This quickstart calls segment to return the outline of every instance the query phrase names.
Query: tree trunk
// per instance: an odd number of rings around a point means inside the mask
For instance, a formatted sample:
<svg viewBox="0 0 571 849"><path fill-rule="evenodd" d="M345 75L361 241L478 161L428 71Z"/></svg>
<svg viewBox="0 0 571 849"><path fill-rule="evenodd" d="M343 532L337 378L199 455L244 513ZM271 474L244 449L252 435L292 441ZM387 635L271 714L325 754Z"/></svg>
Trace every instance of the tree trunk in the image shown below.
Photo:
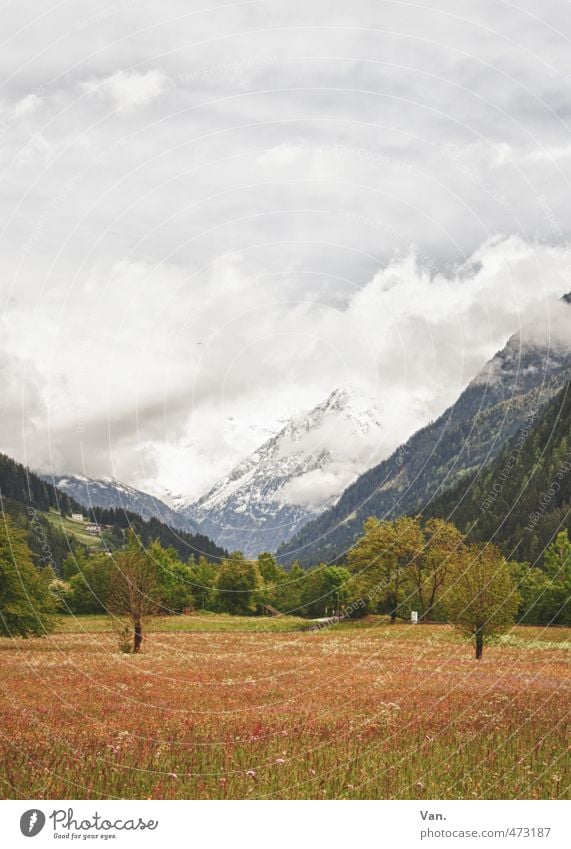
<svg viewBox="0 0 571 849"><path fill-rule="evenodd" d="M482 632L476 632L476 651L475 655L476 659L480 660L483 655L483 649L484 641Z"/></svg>
<svg viewBox="0 0 571 849"><path fill-rule="evenodd" d="M135 622L134 641L134 650L133 648L134 653L138 653L142 642L142 626L140 620Z"/></svg>
<svg viewBox="0 0 571 849"><path fill-rule="evenodd" d="M391 612L390 619L390 624L392 625L396 624L396 620L397 616L396 614L396 610L393 609Z"/></svg>

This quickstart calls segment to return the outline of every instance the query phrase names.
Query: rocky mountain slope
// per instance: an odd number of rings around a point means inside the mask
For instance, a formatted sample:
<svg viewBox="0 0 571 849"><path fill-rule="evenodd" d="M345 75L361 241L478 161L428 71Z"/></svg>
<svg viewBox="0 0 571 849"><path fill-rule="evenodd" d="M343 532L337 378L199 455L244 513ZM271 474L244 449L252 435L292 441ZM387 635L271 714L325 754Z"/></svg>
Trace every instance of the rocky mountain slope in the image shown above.
<svg viewBox="0 0 571 849"><path fill-rule="evenodd" d="M381 414L374 402L362 396L355 389L335 389L327 399L305 415L292 418L279 433L272 437L195 503L183 509L181 514L199 523L200 529L226 548L241 550L249 556L264 550L273 550L311 518L334 503L345 487L373 462L378 450L382 428Z"/></svg>
<svg viewBox="0 0 571 849"><path fill-rule="evenodd" d="M111 477L104 477L96 479L80 475L44 475L44 479L48 481L86 508L97 507L108 509L121 509L135 513L145 519L155 518L170 526L184 531L195 532L197 527L190 517L181 515L160 500L149 494L134 488Z"/></svg>
<svg viewBox="0 0 571 849"><path fill-rule="evenodd" d="M431 501L466 474L476 472L494 458L525 422L530 413L540 410L563 388L571 373L571 345L559 336L544 341L529 328L510 338L503 350L496 354L468 386L455 403L435 421L416 433L387 459L370 469L347 488L335 505L306 525L288 542L280 547L278 554L284 562L300 559L305 564L340 559L361 533L363 521L369 516L388 517L427 510ZM560 312L569 309L562 304Z"/></svg>
<svg viewBox="0 0 571 849"><path fill-rule="evenodd" d="M539 414L531 417L508 443L496 459L479 472L468 475L430 504L425 514L451 520L474 541L491 540L499 546L507 557L536 564L542 564L544 551L559 531L571 527L571 382L564 387Z"/></svg>

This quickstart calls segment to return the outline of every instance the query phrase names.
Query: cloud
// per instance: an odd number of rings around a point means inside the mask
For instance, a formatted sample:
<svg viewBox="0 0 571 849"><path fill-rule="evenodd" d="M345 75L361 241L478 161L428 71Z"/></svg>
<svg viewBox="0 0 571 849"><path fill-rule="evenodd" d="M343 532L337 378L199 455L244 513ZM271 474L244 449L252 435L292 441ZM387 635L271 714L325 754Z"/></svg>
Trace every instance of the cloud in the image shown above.
<svg viewBox="0 0 571 849"><path fill-rule="evenodd" d="M60 471L112 474L137 485L198 496L294 413L311 408L339 384L363 383L386 410L381 448L385 452L444 409L530 313L545 314L554 339L565 333L548 301L569 289L571 221L568 215L568 22L554 3L542 8L542 19L486 0L467 4L464 19L451 0L436 8L374 4L373 0L247 3L213 8L172 0L164 4L116 4L105 9L90 0L80 6L57 6L35 23L28 4L12 4L0 61L3 84L0 148L2 169L0 280L12 297L3 302L2 356L17 370L29 363L38 403L30 417L34 443L21 444L14 404L3 445L22 459L28 451ZM328 481L315 476L306 482L308 492L327 492ZM62 34L52 47L49 33Z"/></svg>
<svg viewBox="0 0 571 849"><path fill-rule="evenodd" d="M305 507L310 510L315 509L322 509L325 504L334 500L356 477L363 469L357 464L351 466L347 464L338 469L333 468L314 470L290 481L276 494L280 503Z"/></svg>
<svg viewBox="0 0 571 849"><path fill-rule="evenodd" d="M128 114L138 109L143 109L151 103L172 85L172 82L166 74L159 70L152 70L142 73L119 70L108 77L101 79L92 79L82 84L83 89L100 97L109 97L118 114Z"/></svg>

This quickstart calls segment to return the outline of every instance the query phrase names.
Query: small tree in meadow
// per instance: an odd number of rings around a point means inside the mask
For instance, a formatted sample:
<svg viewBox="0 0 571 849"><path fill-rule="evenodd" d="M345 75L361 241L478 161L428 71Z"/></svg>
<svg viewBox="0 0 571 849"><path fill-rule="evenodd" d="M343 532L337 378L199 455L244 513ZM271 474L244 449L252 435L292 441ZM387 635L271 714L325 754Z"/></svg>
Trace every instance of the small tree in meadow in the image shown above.
<svg viewBox="0 0 571 849"><path fill-rule="evenodd" d="M451 620L460 631L470 636L474 642L476 659L482 659L485 643L509 629L514 623L518 610L520 599L509 565L498 549L491 545L481 547L476 545L466 548L463 556L459 557L449 577L450 582L445 594L445 601Z"/></svg>
<svg viewBox="0 0 571 849"><path fill-rule="evenodd" d="M160 577L157 565L141 545L132 530L129 534L128 545L126 549L115 554L112 562L107 603L109 611L120 616L126 616L132 621L134 630L133 653L139 653L143 637L143 625L145 618L159 611L162 603Z"/></svg>

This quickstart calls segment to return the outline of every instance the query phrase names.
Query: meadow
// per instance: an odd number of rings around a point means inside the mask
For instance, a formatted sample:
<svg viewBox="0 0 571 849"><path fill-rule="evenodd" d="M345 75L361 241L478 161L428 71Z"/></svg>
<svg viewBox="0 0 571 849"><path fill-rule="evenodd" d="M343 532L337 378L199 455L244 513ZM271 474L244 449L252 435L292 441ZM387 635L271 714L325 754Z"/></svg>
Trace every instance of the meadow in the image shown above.
<svg viewBox="0 0 571 849"><path fill-rule="evenodd" d="M571 775L568 742L571 629L517 627L485 651L483 661L474 661L472 648L448 626L388 625L381 617L302 632L300 620L249 618L207 615L152 620L140 655L122 655L107 617L66 617L55 634L42 639L0 640L0 795L4 798L192 798L352 799L561 798L568 796Z"/></svg>

